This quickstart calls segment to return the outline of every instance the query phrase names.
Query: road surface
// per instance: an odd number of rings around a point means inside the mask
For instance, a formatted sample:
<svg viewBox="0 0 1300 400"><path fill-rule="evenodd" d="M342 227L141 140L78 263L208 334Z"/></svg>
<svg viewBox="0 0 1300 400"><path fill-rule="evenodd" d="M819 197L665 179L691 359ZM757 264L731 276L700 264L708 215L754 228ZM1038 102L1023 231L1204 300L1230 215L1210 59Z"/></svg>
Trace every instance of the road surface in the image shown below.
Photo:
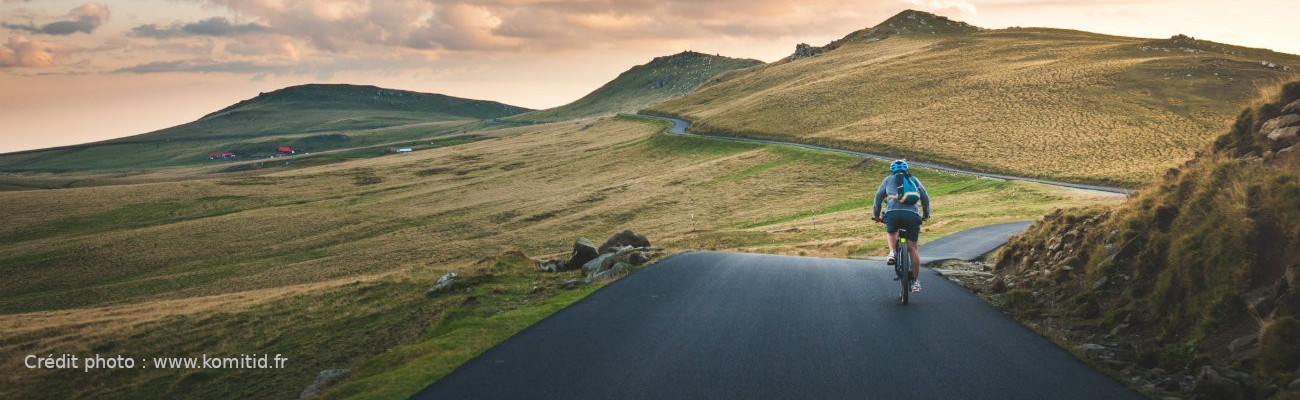
<svg viewBox="0 0 1300 400"><path fill-rule="evenodd" d="M927 269L922 271L923 292L912 295L910 305L900 306L892 269L882 262L698 251L671 257L615 282L480 355L412 398L426 399L1142 399L1140 395L1086 365L964 289ZM972 259L995 247L1026 226L1023 222L960 232L922 247L922 255Z"/></svg>
<svg viewBox="0 0 1300 400"><path fill-rule="evenodd" d="M726 136L699 135L688 132L689 122L681 119L640 114L634 114L638 116L672 122L673 126L668 129L669 133L687 136L770 144L791 146L817 150L828 151L887 161L891 161L895 158L849 150L824 147L800 143ZM1091 185L1078 184L1004 175L978 172L928 163L909 161L909 165L931 169L1007 180L1017 180L1078 189L1098 191L1111 193L1128 194L1132 192L1128 189Z"/></svg>

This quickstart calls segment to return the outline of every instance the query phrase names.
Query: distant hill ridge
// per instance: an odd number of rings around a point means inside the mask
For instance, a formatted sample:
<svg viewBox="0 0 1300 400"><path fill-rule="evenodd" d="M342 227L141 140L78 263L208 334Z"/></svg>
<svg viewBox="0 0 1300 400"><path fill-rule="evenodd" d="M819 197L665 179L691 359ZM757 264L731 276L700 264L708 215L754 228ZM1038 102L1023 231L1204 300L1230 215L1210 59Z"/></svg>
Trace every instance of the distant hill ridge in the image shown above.
<svg viewBox="0 0 1300 400"><path fill-rule="evenodd" d="M873 27L856 31L849 34L842 38L820 47L814 47L807 44L796 45L796 51L786 60L791 61L801 58L813 57L825 52L831 51L850 41L874 42L897 35L914 36L966 34L981 31L985 29L964 22L952 20L946 17L926 12L908 9Z"/></svg>
<svg viewBox="0 0 1300 400"><path fill-rule="evenodd" d="M336 84L307 84L266 92L204 116L195 121L143 134L92 143L11 153L0 155L0 172L59 172L122 171L208 163L208 155L213 152L228 152L234 149L259 149L236 152L239 158L273 151L277 146L296 143L319 150L373 145L380 142L424 138L445 129L427 126L431 123L453 123L468 124L523 113L531 110L492 101L474 100L441 95L358 85Z"/></svg>
<svg viewBox="0 0 1300 400"><path fill-rule="evenodd" d="M601 87L574 102L558 107L515 116L508 120L539 122L547 122L609 115L621 112L635 111L659 102L684 95L701 84L724 72L761 65L761 61L749 59L739 59L690 51L686 51L674 55L657 57L645 64L632 67Z"/></svg>
<svg viewBox="0 0 1300 400"><path fill-rule="evenodd" d="M288 87L270 92L260 93L257 97L242 101L199 119L205 120L246 109L251 109L269 104L289 105L309 109L362 110L404 110L433 112L447 115L481 119L505 116L526 112L531 110L492 101L466 99L444 95L383 88L369 85L331 84L308 84Z"/></svg>

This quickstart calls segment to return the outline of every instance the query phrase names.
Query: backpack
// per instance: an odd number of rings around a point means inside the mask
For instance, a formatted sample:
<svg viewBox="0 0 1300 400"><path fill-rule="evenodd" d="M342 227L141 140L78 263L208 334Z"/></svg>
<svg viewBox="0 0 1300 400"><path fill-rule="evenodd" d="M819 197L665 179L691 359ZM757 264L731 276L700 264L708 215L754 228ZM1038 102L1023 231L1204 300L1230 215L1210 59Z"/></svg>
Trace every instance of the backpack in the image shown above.
<svg viewBox="0 0 1300 400"><path fill-rule="evenodd" d="M895 174L895 183L897 187L897 201L902 204L911 206L917 204L921 198L921 194L914 177L909 174L903 173Z"/></svg>

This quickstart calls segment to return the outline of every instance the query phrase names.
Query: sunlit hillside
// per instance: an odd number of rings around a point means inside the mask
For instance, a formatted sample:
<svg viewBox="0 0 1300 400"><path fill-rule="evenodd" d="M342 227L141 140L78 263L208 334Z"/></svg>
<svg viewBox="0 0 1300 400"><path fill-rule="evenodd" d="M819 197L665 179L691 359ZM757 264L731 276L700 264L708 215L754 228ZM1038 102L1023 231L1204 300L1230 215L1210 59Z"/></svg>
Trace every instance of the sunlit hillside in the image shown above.
<svg viewBox="0 0 1300 400"><path fill-rule="evenodd" d="M651 112L690 119L696 132L800 141L939 162L987 171L1075 181L1134 186L1186 161L1228 125L1238 109L1259 95L1259 89L1296 77L1300 56L1202 41L1183 36L1157 40L1111 36L1078 31L1038 28L981 30L923 12L906 11L874 28L855 32L827 47L768 65L725 75L717 82L651 108Z"/></svg>
<svg viewBox="0 0 1300 400"><path fill-rule="evenodd" d="M507 119L521 121L547 122L610 115L621 112L632 112L659 102L680 96L719 74L763 64L759 60L733 58L688 51L669 56L657 57L648 63L633 67L589 94L571 103L559 107L522 114Z"/></svg>

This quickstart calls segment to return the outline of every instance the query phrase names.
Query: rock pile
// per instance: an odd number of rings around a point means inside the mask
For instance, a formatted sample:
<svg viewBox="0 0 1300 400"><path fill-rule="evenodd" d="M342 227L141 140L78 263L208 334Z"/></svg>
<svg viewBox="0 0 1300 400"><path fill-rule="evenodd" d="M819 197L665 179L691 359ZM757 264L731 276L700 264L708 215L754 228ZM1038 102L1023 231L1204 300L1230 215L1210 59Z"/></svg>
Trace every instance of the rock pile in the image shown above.
<svg viewBox="0 0 1300 400"><path fill-rule="evenodd" d="M661 252L663 248L652 246L644 236L629 230L625 230L612 236L597 248L588 238L578 238L574 243L570 257L563 260L544 260L539 263L542 271L557 272L581 269L587 283L606 280L617 276L630 267L643 265Z"/></svg>
<svg viewBox="0 0 1300 400"><path fill-rule="evenodd" d="M1260 133L1264 133L1270 142L1271 148L1276 154L1281 154L1294 151L1297 143L1297 135L1300 134L1300 99L1287 105L1282 108L1282 115L1264 122L1260 129Z"/></svg>

